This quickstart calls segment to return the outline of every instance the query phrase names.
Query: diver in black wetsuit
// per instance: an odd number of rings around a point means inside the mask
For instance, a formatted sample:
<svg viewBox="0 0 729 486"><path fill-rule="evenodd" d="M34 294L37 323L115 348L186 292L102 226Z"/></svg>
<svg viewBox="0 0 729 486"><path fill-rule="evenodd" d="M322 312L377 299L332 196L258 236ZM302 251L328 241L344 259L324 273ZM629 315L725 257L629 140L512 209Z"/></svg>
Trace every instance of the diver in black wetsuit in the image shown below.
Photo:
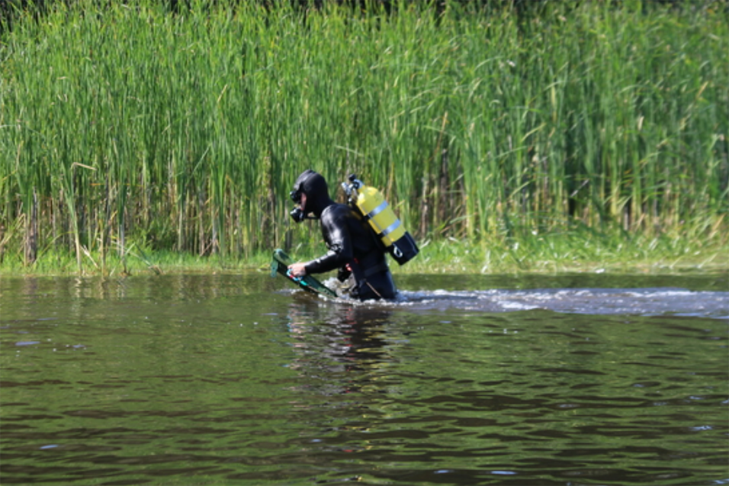
<svg viewBox="0 0 729 486"><path fill-rule="evenodd" d="M349 206L334 202L329 196L327 183L323 176L312 170L306 170L298 177L291 192L291 198L298 206L290 213L297 223L303 221L310 212L320 219L322 234L328 249L326 254L309 262L293 264L289 266L292 275L296 277L339 269L338 279L343 282L353 274L355 285L350 291L351 295L361 300L378 299L393 299L397 293L383 250L365 221Z"/></svg>

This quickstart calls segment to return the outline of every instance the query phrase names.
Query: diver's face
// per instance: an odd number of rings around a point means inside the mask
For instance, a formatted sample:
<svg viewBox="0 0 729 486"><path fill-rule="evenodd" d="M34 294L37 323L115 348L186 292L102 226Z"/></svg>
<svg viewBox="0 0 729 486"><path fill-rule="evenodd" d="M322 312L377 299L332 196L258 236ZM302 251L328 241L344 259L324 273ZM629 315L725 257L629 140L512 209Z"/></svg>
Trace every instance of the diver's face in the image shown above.
<svg viewBox="0 0 729 486"><path fill-rule="evenodd" d="M295 205L294 209L290 212L290 216L293 218L296 223L300 223L306 219L306 209L307 199L306 195L300 189L296 189L290 192L290 196Z"/></svg>

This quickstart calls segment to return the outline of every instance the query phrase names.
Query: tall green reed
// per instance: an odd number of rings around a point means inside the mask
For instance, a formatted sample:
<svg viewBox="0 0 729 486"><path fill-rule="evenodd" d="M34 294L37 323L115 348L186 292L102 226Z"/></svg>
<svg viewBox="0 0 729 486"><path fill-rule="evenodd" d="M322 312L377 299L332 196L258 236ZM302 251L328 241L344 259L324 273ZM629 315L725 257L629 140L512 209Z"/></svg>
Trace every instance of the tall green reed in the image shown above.
<svg viewBox="0 0 729 486"><path fill-rule="evenodd" d="M696 231L695 238L720 235L728 203L729 69L725 56L729 46L726 13L655 9L647 13L628 7L617 9L593 2L573 9L550 7L539 16L520 21L509 9L484 13L451 3L439 17L425 3L403 5L393 14L364 13L328 4L323 11L302 13L282 4L268 10L250 3L199 2L173 16L158 2L140 0L132 5L111 4L102 8L88 0L59 6L35 22L30 16L18 20L0 43L0 196L4 202L0 218L19 246L34 233L40 248L69 248L77 254L77 265L98 264L90 254L115 251L124 256L132 245L242 258L275 245L313 244L319 239L312 227L289 222L287 193L297 173L311 166L330 180L332 196L351 171L383 190L409 229L421 237L455 236L483 242L569 228L572 220L610 231L656 233Z"/></svg>

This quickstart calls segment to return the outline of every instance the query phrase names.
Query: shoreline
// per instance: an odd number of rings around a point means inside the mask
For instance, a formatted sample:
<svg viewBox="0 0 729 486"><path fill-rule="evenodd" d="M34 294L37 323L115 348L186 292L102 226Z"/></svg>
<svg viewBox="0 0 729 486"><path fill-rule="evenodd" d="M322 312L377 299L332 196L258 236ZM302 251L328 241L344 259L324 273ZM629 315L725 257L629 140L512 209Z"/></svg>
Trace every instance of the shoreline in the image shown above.
<svg viewBox="0 0 729 486"><path fill-rule="evenodd" d="M402 267L389 258L392 275L433 274L480 275L519 274L530 275L585 274L635 274L648 275L729 274L729 242L714 242L701 246L676 240L653 240L649 242L609 241L594 242L584 238L554 239L547 241L535 238L508 244L498 242L470 244L452 240L426 241L420 244L420 254ZM185 274L231 274L249 271L268 272L273 248L269 251L260 251L244 257L214 255L200 256L165 250L128 250L124 259L115 254L106 256L105 262L99 252L86 252L79 270L75 255L69 252L46 251L31 265L23 265L22 250L6 251L0 267L0 277L46 277L91 276L122 277L142 275ZM324 245L287 250L298 261L306 261L326 252Z"/></svg>

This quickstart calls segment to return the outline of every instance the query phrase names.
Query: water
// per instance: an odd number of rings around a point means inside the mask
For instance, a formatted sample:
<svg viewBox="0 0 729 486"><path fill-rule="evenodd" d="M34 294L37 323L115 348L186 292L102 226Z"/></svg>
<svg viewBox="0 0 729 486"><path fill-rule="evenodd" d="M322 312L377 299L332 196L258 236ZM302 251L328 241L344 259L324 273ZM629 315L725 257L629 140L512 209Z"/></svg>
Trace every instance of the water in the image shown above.
<svg viewBox="0 0 729 486"><path fill-rule="evenodd" d="M385 305L357 305L319 301L264 273L238 275L135 277L124 279L26 278L0 279L0 483L99 485L157 484L389 484L412 485L729 485L729 286L727 275L654 277L569 276L553 277L398 277L403 302Z"/></svg>

